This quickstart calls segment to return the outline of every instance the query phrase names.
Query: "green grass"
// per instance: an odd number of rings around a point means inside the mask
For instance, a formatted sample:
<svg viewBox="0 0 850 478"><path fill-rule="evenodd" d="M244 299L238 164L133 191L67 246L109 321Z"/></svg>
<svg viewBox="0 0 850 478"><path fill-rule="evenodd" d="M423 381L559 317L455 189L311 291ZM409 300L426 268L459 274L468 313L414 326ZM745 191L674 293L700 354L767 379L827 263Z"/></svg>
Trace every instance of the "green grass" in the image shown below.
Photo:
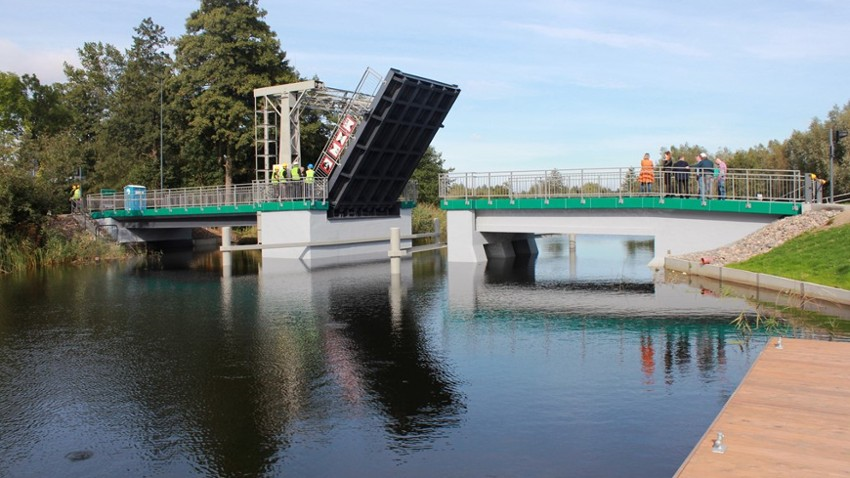
<svg viewBox="0 0 850 478"><path fill-rule="evenodd" d="M788 241L766 253L737 264L731 264L726 267L777 276L845 289L850 289L850 224L812 232L808 232Z"/></svg>

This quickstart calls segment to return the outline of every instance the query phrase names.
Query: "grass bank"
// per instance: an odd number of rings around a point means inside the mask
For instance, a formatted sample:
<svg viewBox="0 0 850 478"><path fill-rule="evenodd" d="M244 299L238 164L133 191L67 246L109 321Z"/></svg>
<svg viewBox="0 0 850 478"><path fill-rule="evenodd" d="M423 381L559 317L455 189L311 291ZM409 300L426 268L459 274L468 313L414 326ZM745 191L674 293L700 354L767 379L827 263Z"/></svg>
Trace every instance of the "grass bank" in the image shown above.
<svg viewBox="0 0 850 478"><path fill-rule="evenodd" d="M10 235L0 233L0 274L24 271L54 265L92 263L102 260L124 259L134 255L131 251L115 243L97 240L80 229L68 227L67 223L58 218L30 231Z"/></svg>
<svg viewBox="0 0 850 478"><path fill-rule="evenodd" d="M850 225L842 225L808 232L788 241L766 253L736 264L730 264L725 267L760 273L764 273L797 280L846 289L850 289Z"/></svg>

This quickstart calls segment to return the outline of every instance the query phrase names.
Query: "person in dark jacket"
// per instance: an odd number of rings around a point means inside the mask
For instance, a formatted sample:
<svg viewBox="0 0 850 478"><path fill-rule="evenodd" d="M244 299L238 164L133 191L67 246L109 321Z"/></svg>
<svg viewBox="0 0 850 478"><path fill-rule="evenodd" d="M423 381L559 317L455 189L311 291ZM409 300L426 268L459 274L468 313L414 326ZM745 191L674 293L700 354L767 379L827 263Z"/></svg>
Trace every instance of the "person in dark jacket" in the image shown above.
<svg viewBox="0 0 850 478"><path fill-rule="evenodd" d="M708 157L706 153L701 153L696 159L698 160L694 167L697 177L698 186L701 203L704 207L706 204L706 195L710 187L713 176L714 164Z"/></svg>
<svg viewBox="0 0 850 478"><path fill-rule="evenodd" d="M664 154L664 159L661 167L663 178L663 192L665 196L672 195L673 191L673 164L672 155L670 151L666 151Z"/></svg>
<svg viewBox="0 0 850 478"><path fill-rule="evenodd" d="M685 197L688 193L689 171L690 167L684 156L680 156L677 162L673 163L673 175L676 182L676 186L675 191L680 198Z"/></svg>

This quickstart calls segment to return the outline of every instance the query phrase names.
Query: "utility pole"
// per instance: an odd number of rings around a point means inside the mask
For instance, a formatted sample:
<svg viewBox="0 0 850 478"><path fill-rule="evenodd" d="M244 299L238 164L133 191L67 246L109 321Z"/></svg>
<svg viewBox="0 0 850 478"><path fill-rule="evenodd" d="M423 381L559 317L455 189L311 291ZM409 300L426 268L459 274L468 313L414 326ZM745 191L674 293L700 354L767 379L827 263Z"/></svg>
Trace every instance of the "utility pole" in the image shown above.
<svg viewBox="0 0 850 478"><path fill-rule="evenodd" d="M829 167L830 194L830 203L834 203L834 181L833 174L834 152L834 132L832 128L830 128L829 137L830 142L829 147L830 160Z"/></svg>
<svg viewBox="0 0 850 478"><path fill-rule="evenodd" d="M164 182L163 179L164 175L163 174L163 79L160 82L160 146L160 151L159 149L160 157L160 190L162 190Z"/></svg>
<svg viewBox="0 0 850 478"><path fill-rule="evenodd" d="M831 127L829 136L830 142L830 167L829 171L830 179L830 203L834 203L834 180L833 175L835 148L835 142L839 141L843 138L848 136L848 130L835 130Z"/></svg>

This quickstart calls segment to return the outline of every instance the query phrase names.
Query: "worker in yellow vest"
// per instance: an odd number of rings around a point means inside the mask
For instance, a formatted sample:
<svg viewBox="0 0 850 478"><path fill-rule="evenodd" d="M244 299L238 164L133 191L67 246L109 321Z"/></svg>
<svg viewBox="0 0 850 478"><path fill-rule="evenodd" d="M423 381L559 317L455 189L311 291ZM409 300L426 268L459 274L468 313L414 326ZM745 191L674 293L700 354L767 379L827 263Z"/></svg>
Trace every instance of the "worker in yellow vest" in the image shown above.
<svg viewBox="0 0 850 478"><path fill-rule="evenodd" d="M292 164L290 171L291 181L293 181L293 185L291 186L293 194L293 198L299 198L300 196L299 192L302 187L300 183L301 179L299 171L299 164Z"/></svg>
<svg viewBox="0 0 850 478"><path fill-rule="evenodd" d="M281 196L286 197L287 193L285 184L287 180L287 170L289 166L288 163L283 163L281 167L280 182Z"/></svg>
<svg viewBox="0 0 850 478"><path fill-rule="evenodd" d="M69 200L71 204L71 213L76 212L80 209L81 196L81 192L80 185L74 184L72 187L72 194Z"/></svg>
<svg viewBox="0 0 850 478"><path fill-rule="evenodd" d="M315 173L314 169L313 164L308 164L307 169L304 174L305 178L304 180L305 192L305 197L314 197L314 190L313 192L314 185L314 177Z"/></svg>
<svg viewBox="0 0 850 478"><path fill-rule="evenodd" d="M281 188L280 183L282 182L283 174L283 169L282 165L278 164L274 164L273 169L271 181L272 185L272 190L275 197L279 199L281 194Z"/></svg>

